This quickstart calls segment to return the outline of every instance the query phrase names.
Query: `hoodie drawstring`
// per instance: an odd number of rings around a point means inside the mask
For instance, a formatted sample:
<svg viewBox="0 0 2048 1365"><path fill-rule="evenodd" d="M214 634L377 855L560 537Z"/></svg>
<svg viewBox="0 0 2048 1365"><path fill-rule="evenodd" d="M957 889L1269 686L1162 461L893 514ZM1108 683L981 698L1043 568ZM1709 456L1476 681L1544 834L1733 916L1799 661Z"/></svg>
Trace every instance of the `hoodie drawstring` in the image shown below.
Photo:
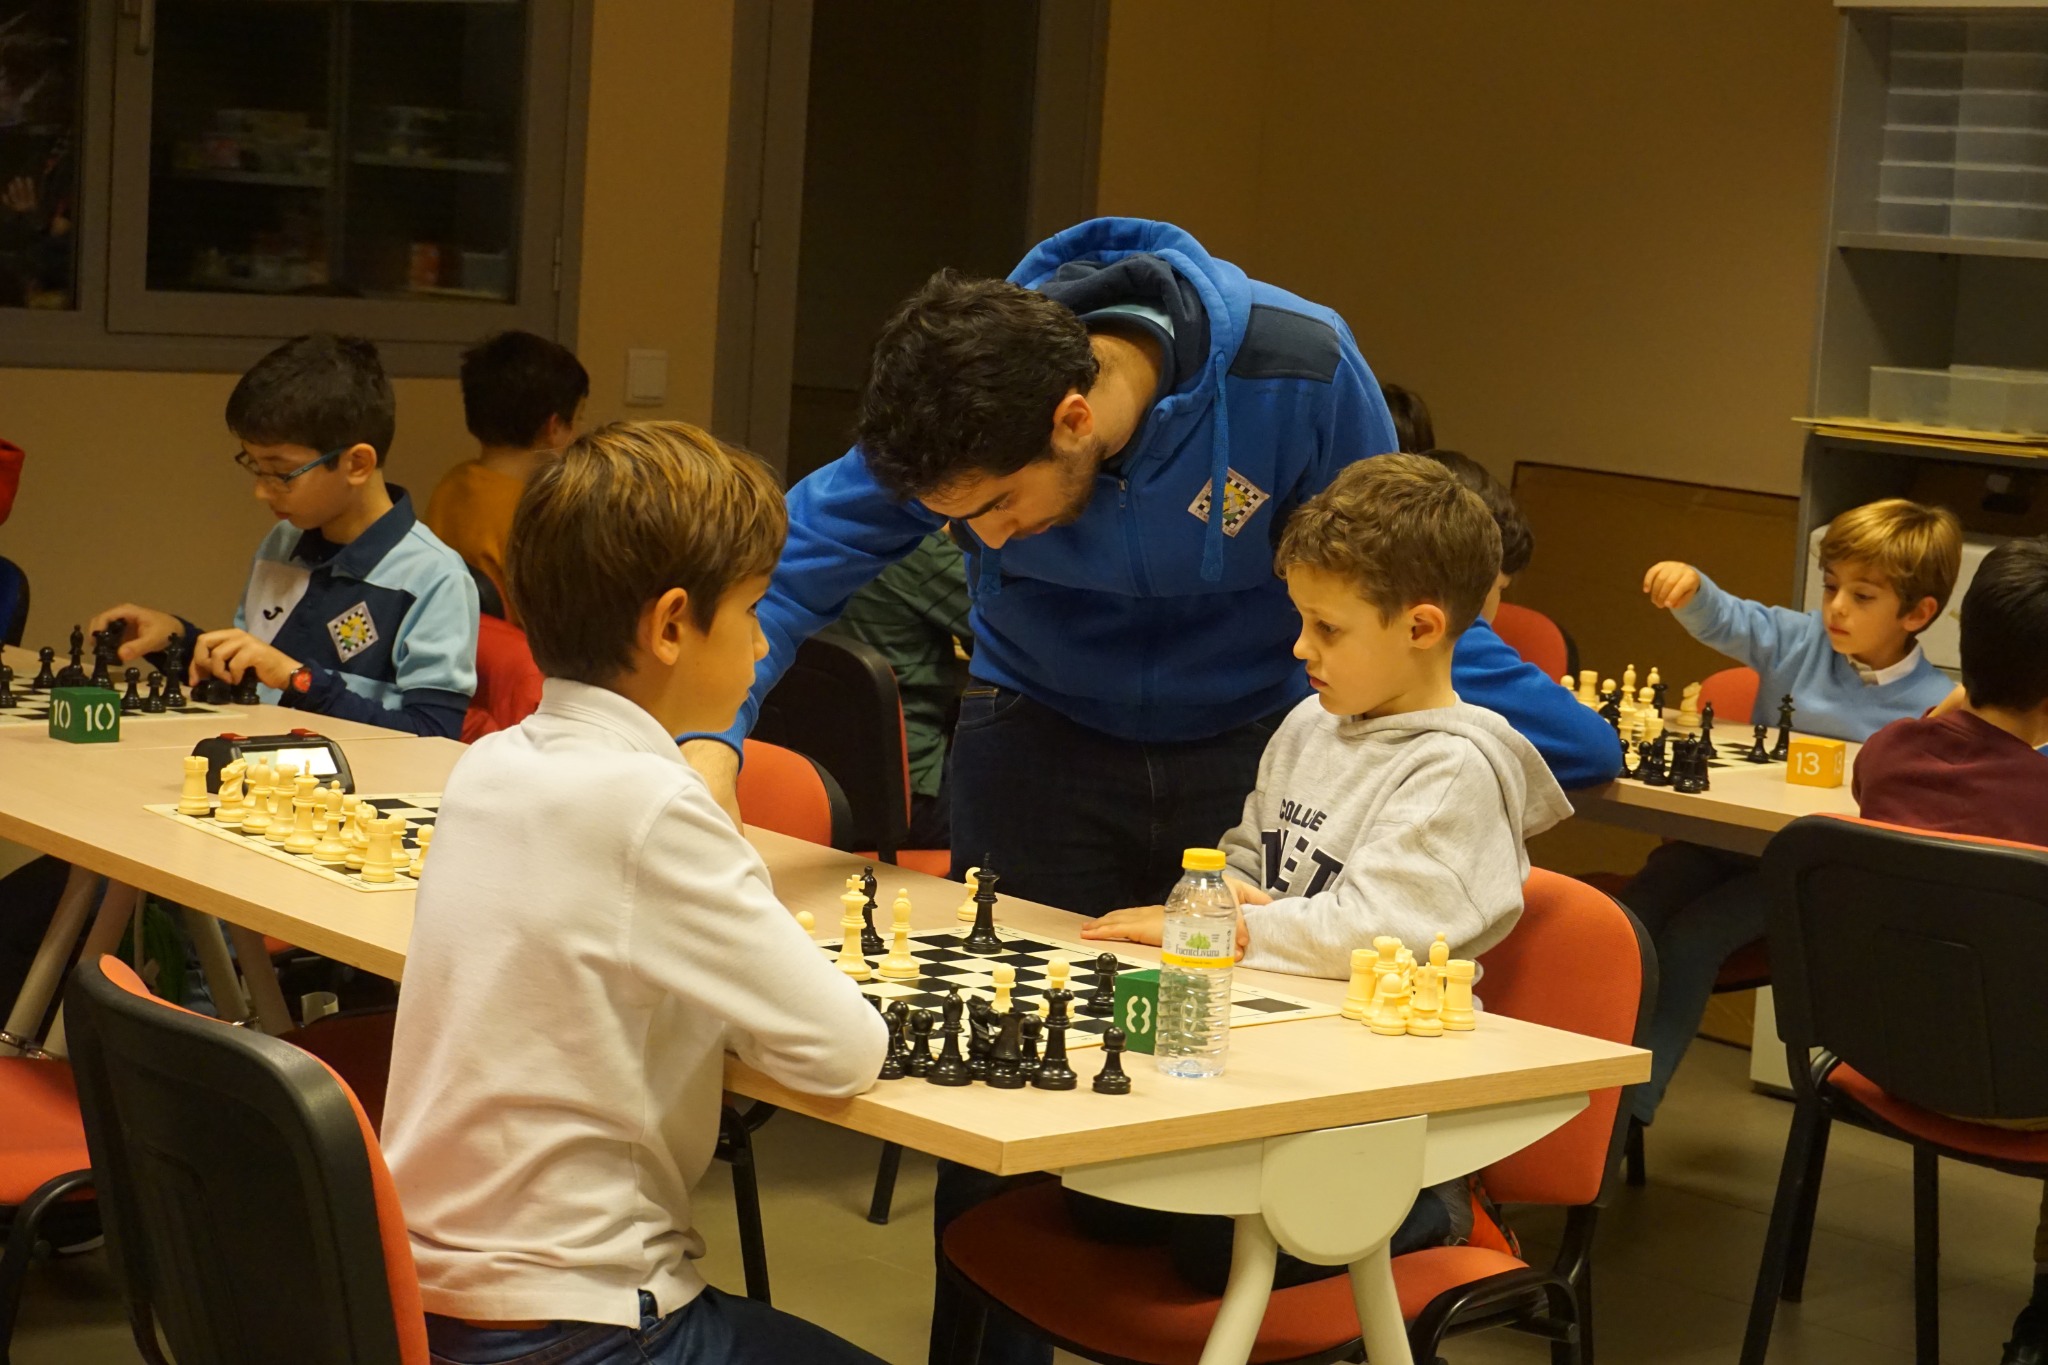
<svg viewBox="0 0 2048 1365"><path fill-rule="evenodd" d="M1213 410L1210 512L1207 522L1200 576L1205 583L1219 583L1223 576L1223 566L1230 443L1227 404L1227 377L1219 376L1215 379ZM1211 361L1210 370L1220 369L1219 358Z"/></svg>

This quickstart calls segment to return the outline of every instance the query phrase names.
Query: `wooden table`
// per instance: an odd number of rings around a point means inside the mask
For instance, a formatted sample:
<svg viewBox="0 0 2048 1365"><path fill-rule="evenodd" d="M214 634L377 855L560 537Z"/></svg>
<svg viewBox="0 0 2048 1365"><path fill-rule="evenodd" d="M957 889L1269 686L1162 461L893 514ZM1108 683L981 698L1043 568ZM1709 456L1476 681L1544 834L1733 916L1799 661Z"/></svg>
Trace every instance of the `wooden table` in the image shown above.
<svg viewBox="0 0 2048 1365"><path fill-rule="evenodd" d="M1585 818L1735 852L1759 854L1772 835L1794 819L1811 814L1857 815L1848 779L1861 745L1847 745L1844 784L1838 788L1814 788L1786 783L1784 763L1754 765L1739 761L1712 770L1708 792L1688 794L1620 778L1600 787L1570 794L1576 812Z"/></svg>
<svg viewBox="0 0 2048 1365"><path fill-rule="evenodd" d="M1645 1052L1492 1015L1473 1033L1433 1039L1379 1038L1357 1024L1332 1017L1233 1030L1228 1074L1199 1082L1161 1077L1142 1054L1129 1054L1133 1094L1109 1098L1087 1090L1101 1052L1077 1050L1082 1089L1069 1093L950 1089L900 1080L843 1101L798 1094L729 1058L729 1090L996 1173L1056 1170L1070 1186L1139 1206L1232 1216L1239 1226L1231 1276L1204 1362L1244 1362L1264 1311L1278 1248L1349 1268L1368 1347L1376 1365L1410 1362L1385 1244L1421 1188L1488 1165L1548 1133L1585 1107L1587 1091L1639 1082L1649 1074ZM46 744L8 751L0 776L0 834L225 920L247 934L271 934L393 979L402 975L414 893L356 893L227 841L206 837L142 808L177 797L181 773L167 750ZM863 865L851 855L752 830L784 903L834 925L847 875ZM449 741L390 738L348 745L360 790L439 791L462 747ZM915 928L950 926L964 888L918 872L882 868L884 905L901 886L913 897ZM1025 931L1076 940L1078 917L1007 897L998 904L998 922ZM1251 973L1252 982L1325 1001L1341 1001L1345 983ZM1156 959L1156 950L1118 944L1130 956Z"/></svg>

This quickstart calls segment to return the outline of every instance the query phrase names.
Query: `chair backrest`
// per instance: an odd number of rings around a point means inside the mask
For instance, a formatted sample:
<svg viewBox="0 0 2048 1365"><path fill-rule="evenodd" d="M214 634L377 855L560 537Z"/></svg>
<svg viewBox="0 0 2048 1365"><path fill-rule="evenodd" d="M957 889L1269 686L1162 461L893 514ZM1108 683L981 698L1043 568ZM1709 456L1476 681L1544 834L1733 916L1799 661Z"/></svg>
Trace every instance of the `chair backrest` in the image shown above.
<svg viewBox="0 0 2048 1365"><path fill-rule="evenodd" d="M791 837L834 848L850 849L852 844L844 842L852 821L846 796L829 773L813 759L780 746L749 738L744 743L744 760L738 781L737 795L743 819L751 826L756 825Z"/></svg>
<svg viewBox="0 0 2048 1365"><path fill-rule="evenodd" d="M1574 660L1564 631L1547 615L1529 608L1502 601L1492 625L1493 629L1524 661L1535 665L1549 678L1558 678L1574 670Z"/></svg>
<svg viewBox="0 0 2048 1365"><path fill-rule="evenodd" d="M429 1365L417 1278L395 1189L367 1120L344 1084L321 1061L277 1039L205 1018L153 999L125 963L105 957L78 964L66 996L69 1041L109 1248L139 1338L157 1324L176 1359L226 1365Z"/></svg>
<svg viewBox="0 0 2048 1365"><path fill-rule="evenodd" d="M1762 861L1779 1032L1797 1063L1791 1067L1795 1087L1810 1086L1809 1048L1823 1047L1898 1099L1946 1114L1973 1119L2034 1118L2048 1110L2048 849L1911 830L1841 817L1810 816L1792 822L1771 839Z"/></svg>
<svg viewBox="0 0 2048 1365"><path fill-rule="evenodd" d="M881 859L892 861L908 830L910 795L903 716L894 673L883 654L864 642L828 630L803 641L788 671L763 701L753 732L754 737L804 754L820 763L844 791L853 817L847 846L877 850Z"/></svg>
<svg viewBox="0 0 2048 1365"><path fill-rule="evenodd" d="M1758 716L1756 712L1760 679L1756 670L1746 667L1735 667L1717 671L1702 680L1699 701L1702 708L1712 703L1717 721L1748 725L1760 719L1775 719L1775 709L1767 716Z"/></svg>
<svg viewBox="0 0 2048 1365"><path fill-rule="evenodd" d="M524 632L496 616L480 616L476 655L477 687L465 716L461 739L470 743L486 734L516 726L538 707L544 678L535 663Z"/></svg>
<svg viewBox="0 0 2048 1365"><path fill-rule="evenodd" d="M1524 889L1524 911L1512 933L1482 957L1484 972L1478 990L1486 1011L1619 1043L1642 1046L1654 1005L1656 972L1647 936L1632 914L1608 896L1570 877L1534 868ZM1586 1109L1543 1139L1487 1168L1483 1180L1490 1195L1503 1202L1578 1205L1596 1203L1618 1161L1626 1127L1620 1108L1621 1089L1594 1092Z"/></svg>
<svg viewBox="0 0 2048 1365"><path fill-rule="evenodd" d="M480 568L465 561L478 593L479 601L479 611L482 616L503 619L506 615L503 596L494 580Z"/></svg>
<svg viewBox="0 0 2048 1365"><path fill-rule="evenodd" d="M11 560L0 556L0 644L19 646L23 639L31 601L30 585L26 573Z"/></svg>

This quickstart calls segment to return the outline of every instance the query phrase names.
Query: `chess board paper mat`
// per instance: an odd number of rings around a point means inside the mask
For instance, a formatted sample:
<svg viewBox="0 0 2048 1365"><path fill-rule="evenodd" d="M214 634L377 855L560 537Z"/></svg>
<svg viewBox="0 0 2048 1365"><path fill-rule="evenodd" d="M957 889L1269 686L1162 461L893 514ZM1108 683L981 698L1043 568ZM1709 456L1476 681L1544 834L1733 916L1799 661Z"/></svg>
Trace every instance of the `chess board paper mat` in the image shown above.
<svg viewBox="0 0 2048 1365"><path fill-rule="evenodd" d="M395 867L393 882L374 883L364 880L359 871L340 865L322 864L309 856L287 852L281 844L270 842L264 834L249 834L208 817L183 816L173 803L148 805L145 809L267 857L285 862L314 875L361 892L385 892L417 889L418 881ZM440 793L404 793L400 794L365 795L361 799L377 809L382 817L401 816L415 828L408 830L403 840L404 861L409 863L412 851L417 847L416 827L437 822ZM394 848L394 862L400 861L399 851Z"/></svg>
<svg viewBox="0 0 2048 1365"><path fill-rule="evenodd" d="M1017 980L1012 995L1013 1003L1034 1003L1046 993L1046 968L1051 960L1062 957L1071 963L1068 988L1079 1006L1097 984L1093 961L1105 950L1103 944L1084 945L997 927L1005 949L997 955L977 956L964 951L965 928L916 931L909 936L911 955L919 961L920 977L915 980L886 980L876 976L858 984L863 993L888 1005L900 1000L918 1008L938 1009L955 986L964 998L994 999L993 969L1005 963L1016 968ZM1233 978L1230 1024L1233 1028L1338 1015L1339 1007L1244 984ZM1112 1020L1082 1014L1070 1009L1069 1048L1097 1046ZM836 960L842 942L837 938L817 940L822 951ZM1124 970L1143 970L1159 964L1118 956Z"/></svg>
<svg viewBox="0 0 2048 1365"><path fill-rule="evenodd" d="M204 717L236 718L246 715L245 711L227 707L189 703L183 708L154 712L124 713L119 720L123 727L139 723L182 718ZM16 693L22 700L16 708L0 709L0 726L31 725L47 728L51 702L47 693Z"/></svg>

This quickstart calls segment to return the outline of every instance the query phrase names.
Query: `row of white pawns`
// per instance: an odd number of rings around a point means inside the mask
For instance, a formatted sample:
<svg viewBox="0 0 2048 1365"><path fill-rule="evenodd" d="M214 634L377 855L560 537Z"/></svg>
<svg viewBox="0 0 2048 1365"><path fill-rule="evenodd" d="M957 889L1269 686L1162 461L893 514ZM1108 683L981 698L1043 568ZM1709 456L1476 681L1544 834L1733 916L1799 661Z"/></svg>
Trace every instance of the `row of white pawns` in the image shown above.
<svg viewBox="0 0 2048 1365"><path fill-rule="evenodd" d="M417 879L423 871L434 827L419 828L416 851L408 862L403 857L403 838L409 824L402 816L378 817L376 806L343 791L338 780L323 788L317 777L300 773L295 764L235 759L221 768L218 806L206 791L210 760L198 754L184 757L184 779L177 812L195 818L209 818L251 836L260 836L284 851L326 865L358 871L365 882L392 882L399 871Z"/></svg>

